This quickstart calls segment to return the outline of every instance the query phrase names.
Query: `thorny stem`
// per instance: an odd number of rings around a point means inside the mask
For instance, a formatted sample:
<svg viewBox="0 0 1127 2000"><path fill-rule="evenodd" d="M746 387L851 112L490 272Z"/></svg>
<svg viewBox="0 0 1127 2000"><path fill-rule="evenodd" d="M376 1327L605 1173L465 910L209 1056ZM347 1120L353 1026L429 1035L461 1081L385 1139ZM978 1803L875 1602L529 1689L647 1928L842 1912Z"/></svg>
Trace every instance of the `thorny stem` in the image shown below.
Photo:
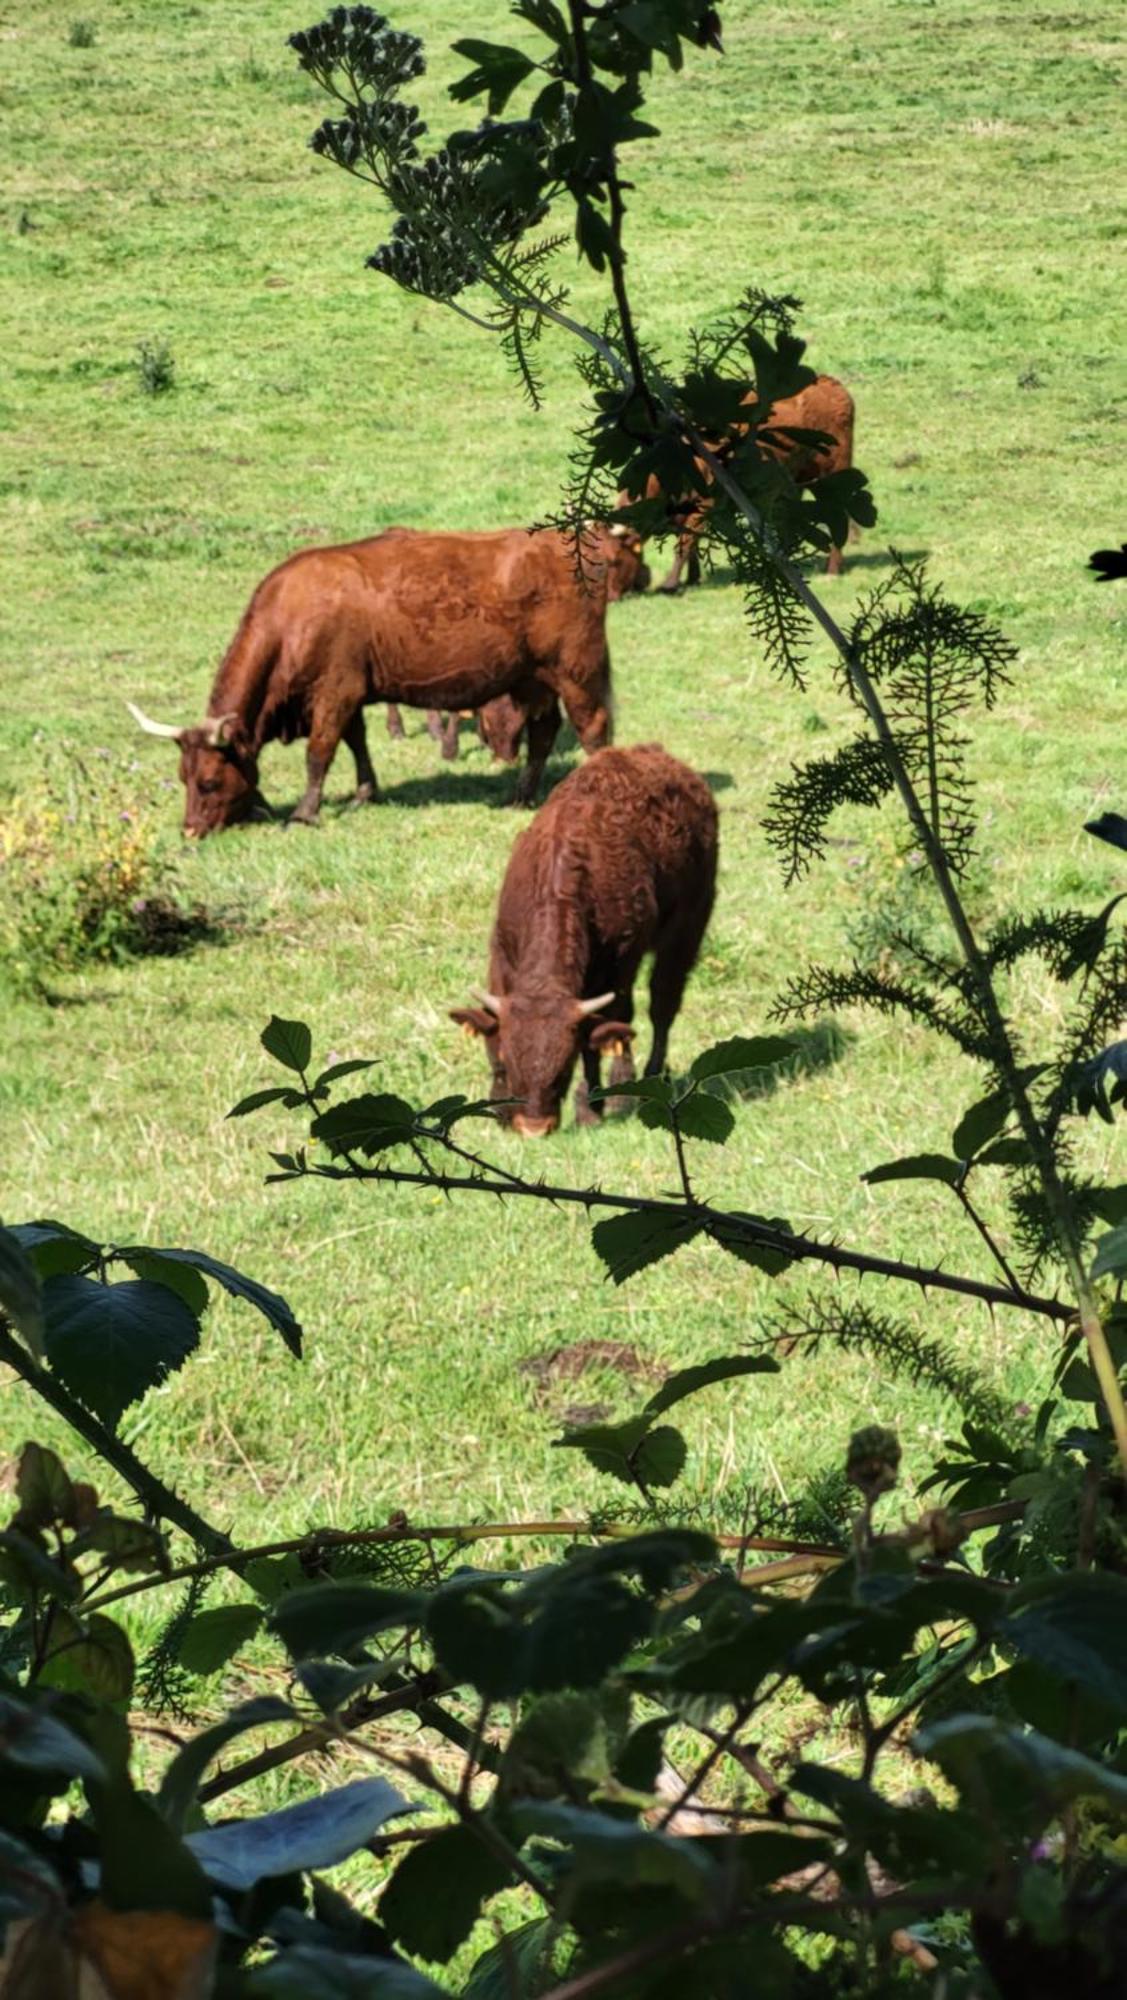
<svg viewBox="0 0 1127 2000"><path fill-rule="evenodd" d="M538 1183L486 1179L483 1175L453 1176L436 1171L428 1175L396 1168L355 1166L351 1176L360 1180L432 1187L442 1191L467 1190L502 1197L512 1196L580 1206L668 1216L672 1220L694 1220L722 1243L732 1236L781 1253L790 1261L812 1260L865 1275L884 1276L981 1300L989 1304L1016 1307L1062 1322L1075 1320L1075 1309L1066 1302L946 1272L937 1267L917 1266L805 1237L773 1226L752 1215L736 1211L716 1210L703 1203L646 1197ZM307 1177L350 1178L338 1167L305 1166Z"/></svg>
<svg viewBox="0 0 1127 2000"><path fill-rule="evenodd" d="M1021 1287L1017 1278L984 1221L969 1199L962 1181L953 1182L954 1190L961 1204L1011 1286L1015 1292L1020 1292Z"/></svg>
<svg viewBox="0 0 1127 2000"><path fill-rule="evenodd" d="M8 1364L30 1388L61 1416L128 1485L152 1519L169 1521L210 1552L209 1567L235 1566L229 1562L234 1547L226 1535L215 1528L149 1470L140 1458L81 1404L49 1370L39 1367L0 1317L0 1360Z"/></svg>

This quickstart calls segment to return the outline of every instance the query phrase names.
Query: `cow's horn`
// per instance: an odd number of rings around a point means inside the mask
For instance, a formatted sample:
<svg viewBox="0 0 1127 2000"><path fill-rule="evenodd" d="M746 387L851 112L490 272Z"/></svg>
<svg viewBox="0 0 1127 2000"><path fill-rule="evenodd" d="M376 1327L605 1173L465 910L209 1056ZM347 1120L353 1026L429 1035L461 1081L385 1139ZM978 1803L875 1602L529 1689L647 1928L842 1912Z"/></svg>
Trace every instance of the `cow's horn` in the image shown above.
<svg viewBox="0 0 1127 2000"><path fill-rule="evenodd" d="M497 1017L501 1014L502 1002L500 998L482 989L470 987L471 997Z"/></svg>
<svg viewBox="0 0 1127 2000"><path fill-rule="evenodd" d="M219 747L227 741L230 725L237 721L237 710L217 716L209 716L205 719L204 728L208 731L207 740L211 747Z"/></svg>
<svg viewBox="0 0 1127 2000"><path fill-rule="evenodd" d="M179 741L183 732L179 727L157 722L150 718L132 701L127 700L125 704L136 721L145 732L155 736Z"/></svg>
<svg viewBox="0 0 1127 2000"><path fill-rule="evenodd" d="M580 1000L577 1004L580 1018L586 1017L600 1011L611 1003L617 997L613 990L597 997Z"/></svg>

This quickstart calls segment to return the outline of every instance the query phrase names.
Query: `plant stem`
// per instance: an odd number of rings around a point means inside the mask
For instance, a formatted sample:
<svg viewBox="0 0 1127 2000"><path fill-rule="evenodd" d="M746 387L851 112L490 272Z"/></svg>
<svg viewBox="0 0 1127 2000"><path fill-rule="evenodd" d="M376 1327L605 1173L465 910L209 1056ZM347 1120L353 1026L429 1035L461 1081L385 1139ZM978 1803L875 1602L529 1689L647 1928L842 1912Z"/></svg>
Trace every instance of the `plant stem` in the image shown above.
<svg viewBox="0 0 1127 2000"><path fill-rule="evenodd" d="M198 1545L210 1551L208 1567L227 1566L234 1547L227 1536L215 1528L150 1471L136 1454L78 1402L51 1371L39 1367L24 1347L0 1321L0 1361L6 1362L40 1398L56 1411L129 1486L153 1519L171 1521ZM148 1586L167 1579L163 1576L144 1580Z"/></svg>

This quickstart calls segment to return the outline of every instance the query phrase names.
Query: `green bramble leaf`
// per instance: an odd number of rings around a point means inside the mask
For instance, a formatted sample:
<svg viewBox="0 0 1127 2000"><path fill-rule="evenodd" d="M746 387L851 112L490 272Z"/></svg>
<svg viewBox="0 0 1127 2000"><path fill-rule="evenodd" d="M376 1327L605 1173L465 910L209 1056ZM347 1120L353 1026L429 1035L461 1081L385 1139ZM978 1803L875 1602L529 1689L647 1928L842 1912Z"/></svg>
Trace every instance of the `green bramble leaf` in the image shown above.
<svg viewBox="0 0 1127 2000"><path fill-rule="evenodd" d="M138 1247L114 1251L114 1256L132 1269L137 1277L165 1286L179 1296L198 1320L208 1306L209 1294L206 1282L195 1268L159 1251Z"/></svg>
<svg viewBox="0 0 1127 2000"><path fill-rule="evenodd" d="M281 1065L301 1074L308 1068L312 1051L312 1033L305 1023L272 1016L260 1037L261 1047Z"/></svg>
<svg viewBox="0 0 1127 2000"><path fill-rule="evenodd" d="M1094 1279L1106 1276L1121 1276L1127 1269L1127 1224L1122 1224L1098 1240L1090 1274Z"/></svg>
<svg viewBox="0 0 1127 2000"><path fill-rule="evenodd" d="M669 1106L644 1100L639 1111L640 1122L649 1129L678 1130L685 1136L724 1145L734 1129L735 1120L730 1108L720 1098L700 1092L694 1092L672 1102Z"/></svg>
<svg viewBox="0 0 1127 2000"><path fill-rule="evenodd" d="M51 1367L73 1394L112 1428L128 1406L181 1367L200 1342L198 1319L181 1298L162 1284L140 1279L106 1286L89 1277L64 1273L48 1279L43 1287L46 1353Z"/></svg>
<svg viewBox="0 0 1127 2000"><path fill-rule="evenodd" d="M0 1312L5 1313L36 1359L41 1361L44 1357L44 1327L39 1273L33 1261L14 1233L0 1226Z"/></svg>
<svg viewBox="0 0 1127 2000"><path fill-rule="evenodd" d="M708 1078L735 1074L776 1065L793 1058L798 1045L794 1038L774 1035L755 1037L735 1037L716 1044L698 1055L690 1066L689 1078L698 1082Z"/></svg>
<svg viewBox="0 0 1127 2000"><path fill-rule="evenodd" d="M326 1145L334 1157L355 1150L371 1156L387 1147L403 1143L415 1130L417 1114L412 1106L397 1095L382 1093L363 1095L327 1109L312 1121L310 1130L313 1137Z"/></svg>
<svg viewBox="0 0 1127 2000"><path fill-rule="evenodd" d="M191 1620L177 1645L177 1658L189 1672L202 1676L216 1673L260 1627L265 1614L260 1606L252 1603L238 1603L217 1606L198 1613Z"/></svg>
<svg viewBox="0 0 1127 2000"><path fill-rule="evenodd" d="M650 1212L632 1212L599 1221L592 1229L592 1245L607 1268L607 1275L616 1285L681 1248L701 1232L701 1223L674 1213Z"/></svg>
<svg viewBox="0 0 1127 2000"><path fill-rule="evenodd" d="M747 1375L779 1372L779 1364L774 1357L763 1354L719 1358L679 1371L669 1376L659 1389L648 1401L645 1407L652 1417L665 1411L681 1400L716 1382L734 1379Z"/></svg>
<svg viewBox="0 0 1127 2000"><path fill-rule="evenodd" d="M302 1351L302 1328L284 1297L206 1253L188 1249L162 1247L157 1251L142 1250L139 1254L158 1257L162 1260L190 1266L217 1283L232 1296L252 1305L281 1336L289 1351L300 1360ZM123 1250L115 1253L125 1259L135 1252Z"/></svg>
<svg viewBox="0 0 1127 2000"><path fill-rule="evenodd" d="M245 1116L271 1103L279 1102L289 1107L294 1107L305 1102L304 1098L298 1093L285 1086L274 1086L257 1090L241 1100L225 1114L228 1119Z"/></svg>
<svg viewBox="0 0 1127 2000"><path fill-rule="evenodd" d="M487 1900L515 1879L509 1866L492 1851L470 1823L452 1826L408 1850L379 1899L379 1918L394 1942L406 1951L430 1961L446 1962L468 1937Z"/></svg>
<svg viewBox="0 0 1127 2000"><path fill-rule="evenodd" d="M861 1181L872 1186L885 1182L917 1179L938 1181L953 1186L961 1181L966 1169L966 1159L953 1159L935 1153L925 1153L888 1162L860 1174Z"/></svg>

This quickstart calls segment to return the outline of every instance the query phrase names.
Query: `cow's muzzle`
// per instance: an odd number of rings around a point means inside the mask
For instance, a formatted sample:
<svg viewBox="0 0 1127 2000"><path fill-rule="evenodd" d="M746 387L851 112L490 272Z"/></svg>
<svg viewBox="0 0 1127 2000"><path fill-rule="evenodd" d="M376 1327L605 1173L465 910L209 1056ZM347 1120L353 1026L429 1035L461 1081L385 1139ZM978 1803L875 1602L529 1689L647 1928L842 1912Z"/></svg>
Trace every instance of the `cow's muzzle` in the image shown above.
<svg viewBox="0 0 1127 2000"><path fill-rule="evenodd" d="M557 1128L558 1117L551 1115L543 1117L533 1117L518 1111L512 1119L513 1128L521 1137L539 1138L547 1136Z"/></svg>

